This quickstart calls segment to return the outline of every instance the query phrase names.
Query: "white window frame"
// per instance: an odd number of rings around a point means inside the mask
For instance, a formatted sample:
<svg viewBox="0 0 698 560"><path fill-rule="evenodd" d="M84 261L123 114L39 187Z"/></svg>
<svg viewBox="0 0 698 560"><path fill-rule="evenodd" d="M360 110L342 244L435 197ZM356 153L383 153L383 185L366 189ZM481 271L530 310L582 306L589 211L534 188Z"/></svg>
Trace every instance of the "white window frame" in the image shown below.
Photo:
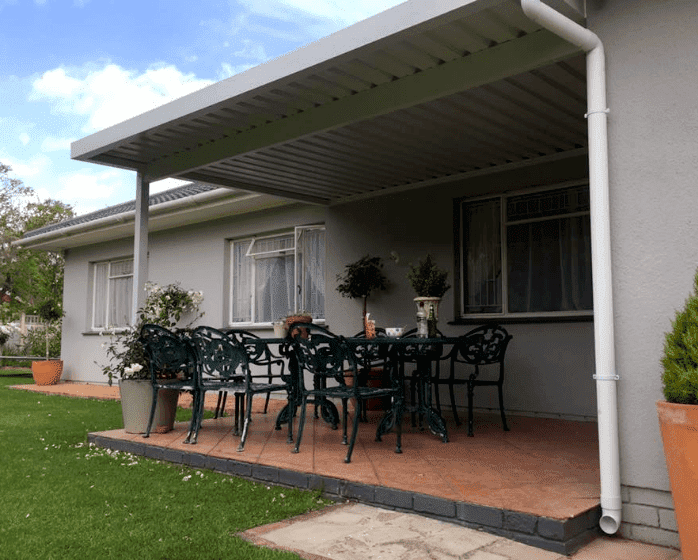
<svg viewBox="0 0 698 560"><path fill-rule="evenodd" d="M126 262L134 262L133 256L102 261L92 263L92 302L90 330L97 332L106 331L122 330L127 328L133 324L132 310L132 306L129 301L128 310L128 317L127 324L115 326L111 325L99 326L95 326L96 313L98 308L97 295L99 291L97 285L99 281L98 276L98 270L100 265L109 265L109 270L106 279L106 285L104 290L105 298L101 309L104 313L105 319L109 317L110 298L111 292L109 288L110 281L121 278L134 278L134 270L129 274L112 274L111 270L113 265ZM132 283L132 291L134 288Z"/></svg>
<svg viewBox="0 0 698 560"><path fill-rule="evenodd" d="M571 181L543 187L525 189L498 194L494 194L475 197L464 197L457 200L458 222L459 272L459 307L458 312L461 319L489 320L503 318L537 319L576 318L583 319L592 318L594 313L593 309L587 310L542 311L530 312L508 312L509 296L508 292L509 286L507 254L507 226L536 221L542 221L557 218L553 216L507 221L507 200L519 196L582 186L588 186L588 179L580 181ZM500 234L501 284L502 311L487 313L466 313L465 288L466 279L465 271L466 247L463 239L464 231L464 218L463 205L479 201L500 199ZM584 211L557 215L557 217L572 217L585 215L590 216L590 211Z"/></svg>
<svg viewBox="0 0 698 560"><path fill-rule="evenodd" d="M233 312L235 281L235 260L234 249L236 244L248 242L250 243L244 256L260 258L287 255L292 253L294 257L294 281L295 285L293 303L294 309L289 312L300 312L302 295L298 290L303 280L301 276L302 272L299 262L300 237L306 231L326 229L324 224L298 226L288 230L275 233L229 240L229 248L230 252L228 326L235 327L272 327L272 322L281 318L275 316L270 322L254 322L254 320L246 322L233 321ZM254 251L258 241L293 236L293 245L279 249L268 251ZM253 291L249 294L250 300L251 317L254 318L256 314L256 268L252 266L252 275L251 284ZM313 319L314 323L325 324L325 316ZM323 265L323 274L326 265L326 261Z"/></svg>

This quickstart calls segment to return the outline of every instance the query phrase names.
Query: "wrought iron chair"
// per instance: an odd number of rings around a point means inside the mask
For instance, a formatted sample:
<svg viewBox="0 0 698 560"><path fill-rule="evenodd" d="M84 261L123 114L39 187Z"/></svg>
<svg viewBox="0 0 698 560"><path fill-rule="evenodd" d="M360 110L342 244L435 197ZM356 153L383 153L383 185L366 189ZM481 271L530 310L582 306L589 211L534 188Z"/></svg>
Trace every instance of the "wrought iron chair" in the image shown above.
<svg viewBox="0 0 698 560"><path fill-rule="evenodd" d="M388 347L383 345L379 346L368 344L364 345L355 345L353 348L358 370L358 383L365 386L378 384L379 387L390 383L390 369L391 365ZM361 414L360 418L362 422L367 422L367 409L370 409L371 404L367 401L360 403L359 409ZM382 338L387 336L384 328L377 327L376 330L376 336ZM351 338L365 338L365 332L363 330L356 334ZM380 408L387 408L383 406Z"/></svg>
<svg viewBox="0 0 698 560"><path fill-rule="evenodd" d="M139 340L145 352L153 390L153 395L148 424L144 438L149 438L155 413L158 391L165 390L191 391L193 395L193 411L197 402L198 394L195 376L196 364L195 352L187 339L160 326L153 324L145 324L141 329ZM185 441L189 441L194 425L194 414L192 414L192 421Z"/></svg>
<svg viewBox="0 0 698 560"><path fill-rule="evenodd" d="M235 410L235 433L239 432L239 423L243 422L242 433L238 451L243 452L251 422L252 400L254 395L280 390L288 391L288 383L261 383L252 375L249 364L248 351L242 342L218 329L203 326L195 329L192 334L192 338L197 357L197 384L199 399L191 443L196 443L203 415L203 404L206 391L228 391L246 397ZM292 426L289 422L289 440L291 437Z"/></svg>
<svg viewBox="0 0 698 560"><path fill-rule="evenodd" d="M457 411L454 390L455 385L463 385L467 386L468 408L468 436L473 437L473 400L475 387L482 386L497 386L501 418L504 430L509 431L506 420L503 401L504 364L506 349L512 337L504 328L498 325L484 325L472 330L459 338L459 342L441 359L450 361L450 368L448 377L440 378L440 368L435 369L435 374L432 378L432 382L437 388L437 407L440 413L440 402L438 396L438 385L448 385L449 389L452 410L456 424L461 424ZM499 373L495 379L479 379L482 368L490 365L497 367ZM456 377L457 364L464 364L471 367L472 371L466 378Z"/></svg>
<svg viewBox="0 0 698 560"><path fill-rule="evenodd" d="M275 355L266 342L262 340L255 334L245 330L239 329L231 329L227 331L228 335L233 336L244 345L247 351L250 365L260 366L266 370L266 374L258 374L253 373L253 378L261 378L266 377L269 385L277 384L281 383L284 386L279 389L287 388L290 381L290 377L286 370L285 361L279 356ZM271 393L274 391L269 390L266 395L263 413L267 414ZM275 429L281 429L278 424Z"/></svg>
<svg viewBox="0 0 698 560"><path fill-rule="evenodd" d="M401 444L402 388L399 383L393 382L390 387L367 387L355 382L349 387L345 380L345 372L350 372L355 381L359 373L354 352L348 345L345 339L332 333L328 330L313 324L298 324L298 328L290 340L296 356L299 370L298 374L302 398L300 418L296 443L294 452L298 452L302 438L308 404L321 404L326 400L332 398L340 399L342 403L343 434L341 443L349 445L345 462L350 463L359 425L359 407L354 415L351 439L347 440L348 400L354 398L357 404L369 398L389 397L394 400L391 413L394 417L389 421L397 423L397 442L396 453L401 453ZM305 382L304 372L309 372L313 379L312 385ZM380 441L380 425L375 438ZM328 386L328 381L335 383Z"/></svg>

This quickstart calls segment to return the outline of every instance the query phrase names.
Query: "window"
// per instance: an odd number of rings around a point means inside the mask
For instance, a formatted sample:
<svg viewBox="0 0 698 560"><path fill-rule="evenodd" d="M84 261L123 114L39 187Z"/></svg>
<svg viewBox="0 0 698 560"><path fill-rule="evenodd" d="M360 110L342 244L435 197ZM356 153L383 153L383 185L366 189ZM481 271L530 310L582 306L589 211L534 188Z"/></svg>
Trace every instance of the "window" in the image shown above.
<svg viewBox="0 0 698 560"><path fill-rule="evenodd" d="M127 327L131 322L131 316L133 281L133 258L97 263L93 265L93 291L92 330L119 328Z"/></svg>
<svg viewBox="0 0 698 560"><path fill-rule="evenodd" d="M593 311L591 265L591 237L589 213L589 193L587 184L576 186L479 199L460 200L461 264L461 316L502 315L538 316L568 314L590 315Z"/></svg>
<svg viewBox="0 0 698 560"><path fill-rule="evenodd" d="M307 312L316 320L324 320L325 290L324 274L325 262L325 230L323 226L296 227L287 234L251 238L231 241L231 271L230 324L268 324L298 310Z"/></svg>

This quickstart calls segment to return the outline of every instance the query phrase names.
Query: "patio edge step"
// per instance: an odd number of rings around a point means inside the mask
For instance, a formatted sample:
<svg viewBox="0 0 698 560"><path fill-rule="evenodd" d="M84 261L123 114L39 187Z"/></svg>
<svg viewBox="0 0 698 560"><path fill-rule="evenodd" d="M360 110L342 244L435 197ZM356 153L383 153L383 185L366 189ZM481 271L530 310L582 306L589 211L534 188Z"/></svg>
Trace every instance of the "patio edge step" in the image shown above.
<svg viewBox="0 0 698 560"><path fill-rule="evenodd" d="M88 433L88 442L99 447L198 468L203 468L255 481L308 490L319 490L325 496L335 499L348 499L397 511L410 512L493 534L556 553L570 555L601 534L598 524L602 510L598 505L577 516L563 520L465 502L451 500L423 494L367 484L281 468L210 456L198 453L171 449L142 442L112 438L98 433Z"/></svg>

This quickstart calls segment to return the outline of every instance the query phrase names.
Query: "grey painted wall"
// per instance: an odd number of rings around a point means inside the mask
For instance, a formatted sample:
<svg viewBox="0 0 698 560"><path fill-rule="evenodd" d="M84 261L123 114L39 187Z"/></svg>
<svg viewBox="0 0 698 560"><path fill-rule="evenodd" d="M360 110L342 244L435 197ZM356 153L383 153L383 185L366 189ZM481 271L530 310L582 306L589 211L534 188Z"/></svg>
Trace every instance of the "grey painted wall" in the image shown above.
<svg viewBox="0 0 698 560"><path fill-rule="evenodd" d="M298 225L325 222L325 209L318 207L302 207L296 206L233 217L188 227L150 234L149 279L162 285L180 281L183 288L203 291L205 298L201 309L206 313L201 322L216 327L226 327L228 303L228 239L267 232L271 233ZM90 262L133 255L133 240L131 238L103 244L68 250L66 257L64 304L66 312L62 337L64 366L63 379L103 383L107 381L97 364L105 364L105 350L101 347L108 337L87 333L90 322L88 299L91 292L89 274Z"/></svg>
<svg viewBox="0 0 698 560"><path fill-rule="evenodd" d="M698 106L696 102L698 30L698 3L690 0L590 0L588 25L604 42L607 60L609 120L610 190L616 360L619 376L619 416L621 447L621 471L623 484L669 490L655 406L661 395L660 364L664 335L676 310L682 306L691 289L698 259L698 221L696 217L696 162L698 158Z"/></svg>
<svg viewBox="0 0 698 560"><path fill-rule="evenodd" d="M406 278L409 263L416 263L430 252L442 267L448 268L453 282L454 243L453 198L519 189L587 177L587 157L578 157L535 168L524 168L495 175L332 207L328 217L329 268L327 306L332 328L341 333L354 333L361 330L361 302L341 297L334 288L337 284L334 271L341 271L345 265L368 253L384 258L386 275L391 282L390 290L370 297L368 307L379 326L415 326L414 294ZM596 417L594 374L593 322L508 324L506 328L514 337L507 351L505 393L505 406L510 412ZM441 302L439 329L448 334L463 334L477 325L448 325L454 318L454 287ZM476 406L498 408L495 389L484 389L476 393ZM397 252L401 258L397 264L390 259L391 250ZM465 391L460 388L460 403L465 403ZM442 402L449 402L444 392Z"/></svg>

